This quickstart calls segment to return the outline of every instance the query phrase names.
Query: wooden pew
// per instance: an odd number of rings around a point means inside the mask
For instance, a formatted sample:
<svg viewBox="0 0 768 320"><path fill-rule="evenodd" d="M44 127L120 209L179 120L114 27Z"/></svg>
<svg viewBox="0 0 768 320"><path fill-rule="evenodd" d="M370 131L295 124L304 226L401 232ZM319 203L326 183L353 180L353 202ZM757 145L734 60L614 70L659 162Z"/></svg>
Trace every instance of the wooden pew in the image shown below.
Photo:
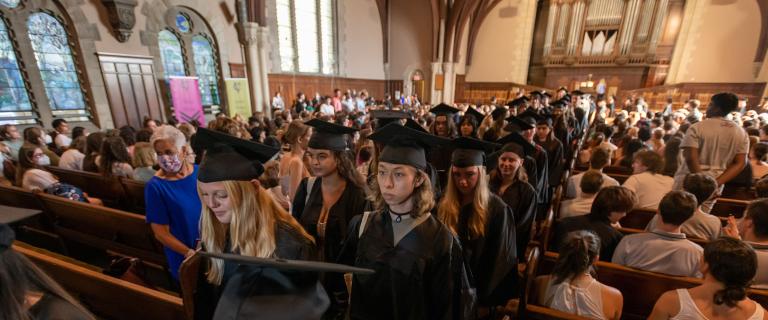
<svg viewBox="0 0 768 320"><path fill-rule="evenodd" d="M54 232L58 234L66 241L70 241L81 245L113 252L123 255L138 258L144 261L164 268L166 261L161 246L155 239L143 216L123 211L81 202L72 201L61 197L41 193L36 195L42 204L46 213L53 224Z"/></svg>
<svg viewBox="0 0 768 320"><path fill-rule="evenodd" d="M629 228L644 230L648 224L653 218L657 211L652 210L640 209L635 209L626 214L620 221L621 226Z"/></svg>
<svg viewBox="0 0 768 320"><path fill-rule="evenodd" d="M144 182L134 180L123 177L122 176L119 180L124 192L125 197L123 201L123 206L128 210L135 213L144 214L145 212L145 196L144 192L145 184Z"/></svg>
<svg viewBox="0 0 768 320"><path fill-rule="evenodd" d="M5 205L16 207L34 209L42 209L38 201L33 192L29 191L25 189L13 186L0 185L0 204Z"/></svg>
<svg viewBox="0 0 768 320"><path fill-rule="evenodd" d="M58 177L60 181L71 184L81 189L90 196L105 200L105 203L115 204L125 197L120 181L116 178L107 178L99 174L89 172L72 170L65 169L53 166L47 166L46 170Z"/></svg>
<svg viewBox="0 0 768 320"><path fill-rule="evenodd" d="M718 198L715 204L710 213L716 216L723 217L727 217L731 214L737 218L741 218L744 214L747 207L750 202L749 200L744 200L728 198Z"/></svg>
<svg viewBox="0 0 768 320"><path fill-rule="evenodd" d="M185 320L181 298L177 297L105 275L95 270L70 262L51 253L44 253L30 247L26 247L18 243L12 248L25 256L59 283L87 308L96 315L101 318L121 320L146 319L171 320Z"/></svg>
<svg viewBox="0 0 768 320"><path fill-rule="evenodd" d="M528 304L525 310L525 317L520 317L520 319L547 320L587 320L591 318L584 317L563 312L545 307L541 306L533 305Z"/></svg>
<svg viewBox="0 0 768 320"><path fill-rule="evenodd" d="M596 265L597 278L601 283L618 289L624 296L623 319L646 319L652 310L656 301L664 292L682 288L690 288L701 284L701 279L686 277L679 277L634 269L611 263L599 261ZM546 252L538 263L539 269L537 273L540 275L549 274L554 266L558 254L553 252ZM750 289L748 293L749 297L768 308L768 290Z"/></svg>

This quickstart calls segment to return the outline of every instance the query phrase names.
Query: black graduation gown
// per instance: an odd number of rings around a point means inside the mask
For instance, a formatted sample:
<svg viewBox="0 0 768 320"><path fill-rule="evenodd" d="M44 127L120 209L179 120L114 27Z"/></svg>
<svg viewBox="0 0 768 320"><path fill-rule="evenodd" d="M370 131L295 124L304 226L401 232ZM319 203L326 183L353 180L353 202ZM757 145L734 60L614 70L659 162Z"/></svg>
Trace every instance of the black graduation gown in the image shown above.
<svg viewBox="0 0 768 320"><path fill-rule="evenodd" d="M549 203L550 196L549 191L549 182L548 159L547 153L540 145L535 145L536 149L534 153L529 155L535 162L537 171L536 174L536 184L533 186L536 188L538 199L537 203L541 205Z"/></svg>
<svg viewBox="0 0 768 320"><path fill-rule="evenodd" d="M91 319L90 315L79 309L74 305L63 299L51 294L45 293L36 304L29 308L28 312L32 319L39 320L57 319L80 320Z"/></svg>
<svg viewBox="0 0 768 320"><path fill-rule="evenodd" d="M224 271L221 284L217 286L208 283L204 273L208 271L208 264L205 260L201 265L200 274L198 277L198 287L194 293L195 299L195 319L212 319L219 301L223 294L229 280L234 277L241 265L235 262L225 261L224 266ZM276 248L274 253L274 257L283 259L300 260L316 260L316 249L314 244L301 237L298 232L287 226L280 224L275 231ZM228 239L224 249L224 253L232 253L231 246Z"/></svg>
<svg viewBox="0 0 768 320"><path fill-rule="evenodd" d="M488 205L486 219L484 236L470 240L468 226L468 218L472 215L473 203L465 205L461 209L457 231L462 247L465 260L472 272L473 281L477 291L478 305L488 307L503 305L510 299L516 296L517 290L517 257L515 216L512 211L498 196L491 194Z"/></svg>
<svg viewBox="0 0 768 320"><path fill-rule="evenodd" d="M428 161L434 168L438 173L443 172L447 172L451 165L451 160L452 156L453 148L449 146L438 146L431 149L428 153ZM440 181L443 183L447 183L447 178L446 181Z"/></svg>
<svg viewBox="0 0 768 320"><path fill-rule="evenodd" d="M505 190L503 194L499 194L500 184L490 184L490 188L492 192L500 197L512 210L515 215L518 256L523 256L530 238L531 228L536 216L536 190L527 182L518 180L514 182Z"/></svg>
<svg viewBox="0 0 768 320"><path fill-rule="evenodd" d="M539 141L535 139L537 144L543 148L547 152L548 166L548 180L551 188L555 188L560 182L562 176L564 163L563 162L563 143L555 137L552 139L548 139L544 141Z"/></svg>
<svg viewBox="0 0 768 320"><path fill-rule="evenodd" d="M318 222L323 205L322 192L322 178L316 178L306 204L305 203L308 178L304 178L298 187L292 206L295 217L306 231L315 238L319 251L318 258L326 262L335 262L339 255L348 229L348 224L353 217L364 212L367 205L364 190L348 181L342 194L335 204L329 209L324 239L318 235ZM338 305L343 305L347 299L343 275L336 273L328 273L323 276L322 282L333 302L333 310Z"/></svg>
<svg viewBox="0 0 768 320"><path fill-rule="evenodd" d="M471 295L459 242L446 227L433 216L429 217L403 237L398 244L394 246L391 215L387 211L373 212L367 222L362 237L357 238L362 216L355 217L350 224L349 235L338 262L365 268L374 269L376 273L371 275L354 275L350 307L350 319L377 319L397 320L412 319L466 319L474 299L466 299L467 295Z"/></svg>

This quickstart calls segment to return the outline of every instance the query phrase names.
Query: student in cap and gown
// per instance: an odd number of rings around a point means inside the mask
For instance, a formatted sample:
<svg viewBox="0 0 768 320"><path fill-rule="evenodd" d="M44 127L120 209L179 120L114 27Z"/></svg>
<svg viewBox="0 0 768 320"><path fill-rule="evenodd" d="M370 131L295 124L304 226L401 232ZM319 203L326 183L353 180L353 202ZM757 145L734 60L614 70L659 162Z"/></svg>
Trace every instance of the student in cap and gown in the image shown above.
<svg viewBox="0 0 768 320"><path fill-rule="evenodd" d="M543 206L549 203L550 196L549 191L549 176L548 165L549 163L546 151L540 146L535 144L534 140L536 121L533 116L528 114L510 118L510 131L517 133L528 143L535 146L533 154L526 154L535 160L536 166L536 183L533 184L537 191L538 205Z"/></svg>
<svg viewBox="0 0 768 320"><path fill-rule="evenodd" d="M92 320L96 318L55 281L26 257L12 248L17 235L9 224L15 224L41 213L41 211L3 206L0 216L0 306L2 308L0 318L5 319L30 319L47 320L51 319Z"/></svg>
<svg viewBox="0 0 768 320"><path fill-rule="evenodd" d="M484 119L484 115L472 107L467 107L467 110L462 117L459 123L459 136L466 137L477 138L478 133L478 129L480 125Z"/></svg>
<svg viewBox="0 0 768 320"><path fill-rule="evenodd" d="M515 216L518 256L523 256L530 238L531 228L536 216L536 192L534 188L528 181L528 172L524 166L526 152L524 146L530 149L527 153L533 153L535 147L529 144L520 144L513 142L508 142L496 154L491 155L496 157L496 166L490 171L489 186L490 190L501 198L512 210Z"/></svg>
<svg viewBox="0 0 768 320"><path fill-rule="evenodd" d="M562 176L564 163L563 160L564 155L562 142L554 136L552 117L548 115L538 115L536 126L536 133L534 139L535 143L542 147L547 152L549 178L548 178L551 190L552 191L560 184Z"/></svg>
<svg viewBox="0 0 768 320"><path fill-rule="evenodd" d="M461 241L464 257L471 270L478 297L478 315L482 318L495 319L497 307L504 307L510 299L517 295L517 258L515 217L511 208L506 205L504 201L490 191L486 173L486 153L498 145L474 139L461 137L453 140L451 144L454 148L448 182L444 195L438 205L437 216Z"/></svg>
<svg viewBox="0 0 768 320"><path fill-rule="evenodd" d="M352 279L349 315L351 319L466 319L472 317L474 300L462 256L461 246L450 230L431 214L434 204L429 178L425 171L427 167L425 147L446 144L446 140L403 126L391 124L374 132L369 138L384 144L379 160L376 179L370 186L375 209L353 219L339 262L375 270L377 274L356 276Z"/></svg>
<svg viewBox="0 0 768 320"><path fill-rule="evenodd" d="M491 116L493 121L491 125L484 132L480 132L484 141L492 142L497 140L506 134L504 131L506 124L505 118L506 120L509 110L504 106L499 106L491 112Z"/></svg>
<svg viewBox="0 0 768 320"><path fill-rule="evenodd" d="M240 255L267 258L310 260L315 259L315 241L291 215L273 200L268 190L262 187L258 179L264 171L263 165L278 153L278 149L200 127L196 134L195 145L204 152L197 178L198 182L197 186L203 207L200 223L201 236L200 243L202 250L213 253L232 253ZM203 284L197 292L195 307L200 319L209 318L222 291L240 266L235 262L215 259L209 261L205 271L206 282L213 285L207 288Z"/></svg>
<svg viewBox="0 0 768 320"><path fill-rule="evenodd" d="M458 133L455 122L453 121L454 115L458 113L459 110L446 104L442 103L430 109L431 113L435 114L435 118L433 123L430 128L429 132L436 136L447 139L452 139L458 136ZM450 166L450 158L452 150L450 146L446 145L447 146L439 146L432 148L429 154L429 163L433 165L438 172L445 172Z"/></svg>
<svg viewBox="0 0 768 320"><path fill-rule="evenodd" d="M566 111L567 105L565 101L560 100L552 102L550 110L552 117L554 135L563 145L563 152L565 163L570 163L571 149L572 151L571 142L571 134L568 127Z"/></svg>
<svg viewBox="0 0 768 320"><path fill-rule="evenodd" d="M355 169L352 155L348 146L348 136L358 130L313 118L304 124L314 128L313 134L308 143L307 153L309 160L309 167L315 177L304 178L299 185L292 207L292 214L299 221L306 231L316 239L320 260L333 263L338 257L348 229L348 224L352 217L363 213L367 205L365 190L365 179ZM332 302L331 312L337 311L341 314L347 299L343 278L337 274L330 274L322 281L331 298Z"/></svg>
<svg viewBox="0 0 768 320"><path fill-rule="evenodd" d="M244 319L286 320L299 319L321 319L325 317L330 304L329 298L318 280L319 273L334 274L372 274L374 270L322 262L252 257L233 254L220 253L198 252L193 258L200 256L228 264L239 265L236 272L226 286L220 300L215 307L214 320Z"/></svg>

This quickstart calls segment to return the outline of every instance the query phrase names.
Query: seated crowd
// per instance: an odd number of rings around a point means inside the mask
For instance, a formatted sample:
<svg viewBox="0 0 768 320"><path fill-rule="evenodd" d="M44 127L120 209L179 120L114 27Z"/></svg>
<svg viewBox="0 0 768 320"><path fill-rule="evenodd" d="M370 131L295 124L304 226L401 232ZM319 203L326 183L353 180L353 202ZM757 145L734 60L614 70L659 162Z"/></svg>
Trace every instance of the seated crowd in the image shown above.
<svg viewBox="0 0 768 320"><path fill-rule="evenodd" d="M310 100L300 93L291 108L278 95L272 101L272 117L258 113L246 119L221 113L205 125L146 119L138 131L130 126L91 133L79 126L70 130L66 120L56 119L49 134L39 127L0 126L0 148L4 175L2 183L103 206L102 201L63 181L48 170L52 167L97 173L106 178L144 182L146 222L163 249L173 281L199 277L195 298L195 317L203 319L237 317L277 302L257 298L272 293L255 279L277 277L273 290L311 300L314 314L328 318L375 319L494 319L517 312L517 299L530 299L530 303L594 319L620 319L632 296L598 280L595 267L601 263L672 276L701 279L698 286L664 293L648 313L651 319L712 319L727 315L735 319L768 319L762 306L747 296L751 289L768 289L768 116L736 113L738 97L730 93L715 94L702 114L700 101L691 100L680 109L666 114L615 109L605 98L559 88L554 95L544 91L522 92L505 105L426 105L415 97L375 102L364 92L336 90L332 96ZM0 283L11 281L26 285L13 294L44 301L49 296L86 320L92 317L79 303L10 248L14 232L0 224L0 265L33 270L23 276L0 273ZM370 269L376 273L318 275L296 272L272 274L225 257L200 258L201 253L318 261ZM518 263L525 263L528 250L537 246L557 256L551 274L529 279L518 272ZM717 204L733 191L749 194L745 212L721 212ZM621 226L640 211L654 213L641 228ZM204 258L198 275L179 272L183 262ZM11 315L45 313L16 300ZM534 283L536 296L520 297L526 282ZM42 280L44 287L28 287Z"/></svg>

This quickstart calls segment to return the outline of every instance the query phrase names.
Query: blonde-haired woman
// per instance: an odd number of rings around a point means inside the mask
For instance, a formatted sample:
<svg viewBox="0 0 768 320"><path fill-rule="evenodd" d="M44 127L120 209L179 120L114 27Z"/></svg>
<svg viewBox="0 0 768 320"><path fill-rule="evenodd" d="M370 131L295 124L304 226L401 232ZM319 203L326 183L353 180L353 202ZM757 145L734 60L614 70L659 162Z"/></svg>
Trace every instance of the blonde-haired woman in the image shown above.
<svg viewBox="0 0 768 320"><path fill-rule="evenodd" d="M288 126L288 128L282 138L282 142L289 147L289 151L285 152L280 161L279 169L281 177L280 182L283 189L283 193L287 195L292 202L298 187L303 179L310 176L309 172L303 158L308 147L308 143L312 134L312 128L306 125L300 120L294 120Z"/></svg>
<svg viewBox="0 0 768 320"><path fill-rule="evenodd" d="M204 251L215 253L231 253L256 257L307 260L314 259L314 240L303 229L294 218L273 199L268 190L262 187L258 179L264 171L263 163L269 161L279 150L260 144L244 140L226 134L200 128L195 139L196 147L206 151L198 173L197 190L202 203L202 211L200 221L201 246ZM211 259L206 275L208 282L217 287L219 295L238 268L238 263L217 259ZM218 299L218 294L213 298Z"/></svg>
<svg viewBox="0 0 768 320"><path fill-rule="evenodd" d="M454 151L451 160L452 164L448 177L448 183L437 210L438 217L460 240L466 261L475 278L474 281L477 291L479 317L494 319L497 308L506 306L507 302L515 296L516 290L517 263L515 219L511 209L497 196L490 191L485 166L485 151L493 148L494 144L486 143L480 140L463 137L453 140Z"/></svg>

